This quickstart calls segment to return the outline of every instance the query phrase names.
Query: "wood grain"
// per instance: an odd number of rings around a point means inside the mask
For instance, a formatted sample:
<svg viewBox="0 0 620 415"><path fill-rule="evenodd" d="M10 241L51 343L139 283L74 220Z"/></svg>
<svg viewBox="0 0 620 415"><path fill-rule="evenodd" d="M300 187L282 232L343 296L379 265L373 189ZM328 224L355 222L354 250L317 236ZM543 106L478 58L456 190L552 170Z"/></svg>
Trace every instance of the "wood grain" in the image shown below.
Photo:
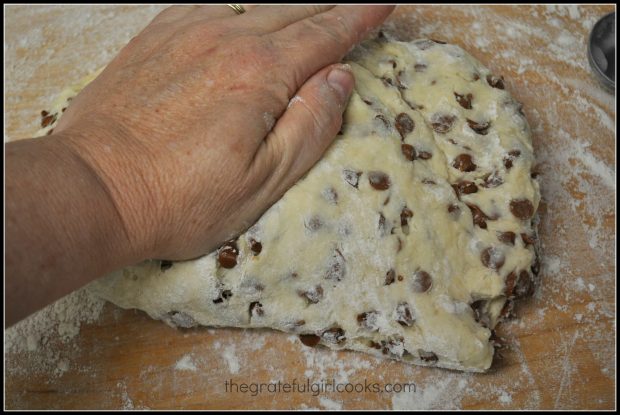
<svg viewBox="0 0 620 415"><path fill-rule="evenodd" d="M615 117L614 96L604 91L588 70L585 42L590 28L597 18L616 9L612 6L497 6L400 6L387 22L384 30L404 40L427 36L457 43L506 80L508 90L522 103L531 127L541 175L540 239L543 252L541 280L534 298L518 305L516 318L499 328L508 344L488 374L464 374L451 371L415 367L353 353L306 348L291 336L267 330L207 329L175 330L136 311L119 309L108 303L96 324L82 326L79 335L68 343L53 338L46 346L64 366L59 373L38 364L40 352L13 352L5 355L6 372L5 387L7 409L170 409L255 409L338 408L349 409L424 408L502 409L513 408L550 409L615 409L615 207ZM40 112L63 87L103 65L160 10L162 6L7 6L6 11L6 119L5 140L27 137L36 130ZM415 382L417 391L408 395L385 393L326 393L316 396L306 393L226 393L223 382L317 381L331 377L347 382ZM178 361L188 355L197 370L179 370Z"/></svg>

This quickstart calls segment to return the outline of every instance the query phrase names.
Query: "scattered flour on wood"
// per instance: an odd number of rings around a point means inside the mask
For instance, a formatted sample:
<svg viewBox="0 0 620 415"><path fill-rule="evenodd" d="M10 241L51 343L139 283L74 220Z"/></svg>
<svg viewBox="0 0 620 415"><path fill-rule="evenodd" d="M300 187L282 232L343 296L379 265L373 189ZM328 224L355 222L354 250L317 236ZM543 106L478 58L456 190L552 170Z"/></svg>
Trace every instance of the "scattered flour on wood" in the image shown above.
<svg viewBox="0 0 620 415"><path fill-rule="evenodd" d="M376 364L379 360L371 356L365 356L354 353L345 359L339 357L338 352L321 347L315 348L307 347L302 345L297 336L288 336L290 342L298 344L299 351L303 356L305 360L305 370L304 375L314 381L329 379L333 379L339 383L345 383L350 382L350 379L359 371L373 368L373 362Z"/></svg>
<svg viewBox="0 0 620 415"><path fill-rule="evenodd" d="M120 390L121 397L122 401L122 405L121 409L126 410L131 410L135 409L133 402L127 391L127 387L125 382L121 381L120 380L117 384L117 388L121 389Z"/></svg>
<svg viewBox="0 0 620 415"><path fill-rule="evenodd" d="M222 356L227 365L230 374L235 374L239 373L240 367L240 362L236 353L236 347L234 343L231 343L223 348Z"/></svg>
<svg viewBox="0 0 620 415"><path fill-rule="evenodd" d="M498 399L500 403L504 404L508 404L512 403L512 396L506 392L504 391L502 391Z"/></svg>
<svg viewBox="0 0 620 415"><path fill-rule="evenodd" d="M342 405L343 405L342 401L336 401L328 398L322 397L320 397L319 400L320 404L324 409L331 410L342 410Z"/></svg>
<svg viewBox="0 0 620 415"><path fill-rule="evenodd" d="M425 379L424 384L419 386L415 391L395 393L392 397L392 409L397 410L423 410L442 409L446 410L455 409L460 409L462 399L468 392L470 385L471 375L461 374L455 374L442 371L440 375L433 375L429 378Z"/></svg>
<svg viewBox="0 0 620 415"><path fill-rule="evenodd" d="M198 370L193 360L191 355L187 354L177 361L175 365L175 369L179 371L191 371L195 372Z"/></svg>
<svg viewBox="0 0 620 415"><path fill-rule="evenodd" d="M95 297L88 290L82 289L70 294L30 316L24 320L5 330L5 349L9 373L13 371L20 373L27 369L33 369L39 372L52 373L59 377L70 368L70 357L79 351L79 346L75 341L80 331L81 325L95 323L99 318L105 302ZM20 358L26 358L29 363L28 367L17 363Z"/></svg>
<svg viewBox="0 0 620 415"><path fill-rule="evenodd" d="M145 26L156 14L168 6L162 5L123 5L120 11L118 5L38 5L34 7L13 5L4 9L8 16L18 16L22 18L7 18L5 43L6 103L11 110L6 116L6 120L12 131L17 131L17 135L9 138L27 137L38 129L40 111L46 108L66 86L110 62L123 46ZM23 102L22 91L32 89L33 80L47 77L50 68L62 68L67 80L67 84L49 82L38 92L39 96L36 100L37 110L19 104ZM30 18L35 22L42 13L53 17L43 26L37 24L16 28L17 22ZM47 39L55 39L53 43Z"/></svg>

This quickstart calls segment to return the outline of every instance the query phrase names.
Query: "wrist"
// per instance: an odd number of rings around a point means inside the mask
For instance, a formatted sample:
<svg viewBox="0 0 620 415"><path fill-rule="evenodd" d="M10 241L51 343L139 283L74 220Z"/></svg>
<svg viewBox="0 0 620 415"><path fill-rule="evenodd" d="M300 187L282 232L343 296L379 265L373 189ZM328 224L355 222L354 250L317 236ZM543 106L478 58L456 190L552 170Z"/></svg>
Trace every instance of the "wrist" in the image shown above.
<svg viewBox="0 0 620 415"><path fill-rule="evenodd" d="M119 256L133 263L152 257L155 252L154 234L159 208L148 182L154 179L148 175L154 175L158 172L149 160L145 150L137 141L128 136L128 132L102 120L102 125L89 124L90 128L73 128L60 132L58 136L54 135L60 146L64 147L74 155L85 170L97 184L101 199L105 199L113 212L116 229L120 229L124 238L117 243L123 247L124 252L116 252Z"/></svg>
<svg viewBox="0 0 620 415"><path fill-rule="evenodd" d="M56 150L72 160L76 174L90 185L88 191L80 196L88 197L88 202L97 218L98 229L106 243L106 249L115 269L147 259L150 251L146 232L140 230L149 228L139 220L144 204L139 203L143 195L137 186L132 186L132 171L127 167L132 152L124 146L124 150L114 151L114 142L108 137L101 137L95 133L70 131L54 134L48 138Z"/></svg>
<svg viewBox="0 0 620 415"><path fill-rule="evenodd" d="M88 283L95 278L142 259L140 252L127 236L123 222L99 177L64 141L66 137L60 134L44 138L20 140L5 145L6 155L6 280L7 312L6 323L11 324L55 300Z"/></svg>

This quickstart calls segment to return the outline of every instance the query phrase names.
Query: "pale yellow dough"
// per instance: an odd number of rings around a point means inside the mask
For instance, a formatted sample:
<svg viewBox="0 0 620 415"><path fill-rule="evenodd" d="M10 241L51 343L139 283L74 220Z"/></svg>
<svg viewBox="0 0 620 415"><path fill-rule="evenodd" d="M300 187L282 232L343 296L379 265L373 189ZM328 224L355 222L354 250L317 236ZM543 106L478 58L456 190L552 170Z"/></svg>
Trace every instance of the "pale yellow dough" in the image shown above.
<svg viewBox="0 0 620 415"><path fill-rule="evenodd" d="M228 270L219 265L217 252L161 270L160 261L149 261L111 274L91 284L91 290L121 307L142 309L154 318L179 326L267 327L288 332L321 336L321 344L336 349L350 349L416 364L480 372L490 368L494 351L490 336L506 300L508 274L529 272L535 257L534 246L525 244L520 234L535 235L531 218L518 218L511 212L510 201L527 199L535 212L540 199L538 185L530 173L534 160L529 128L517 105L506 90L491 86L490 72L459 47L425 40L408 43L377 40L365 42L347 57L356 77L356 87L344 117L343 131L318 164L259 219L253 227L238 238L237 265ZM453 160L462 153L470 155L477 169L468 173L453 167ZM381 191L370 186L369 172L381 172L389 176L389 187ZM458 196L450 185L465 179L477 184L477 192ZM476 205L489 217L485 229L475 225L467 204ZM51 112L60 114L69 96L76 94L93 76L70 89L56 103ZM396 127L398 114L406 114L414 123L413 132L404 128L404 141ZM465 119L490 123L485 135L474 131ZM433 125L441 114L455 116L450 129ZM427 292L420 292L420 270L432 278L432 285ZM419 158L409 161L401 149L402 144L413 145ZM491 262L502 263L497 270L483 264L484 250L492 248ZM345 170L361 172L356 188L345 179ZM498 241L498 231L515 233L514 244ZM503 182L495 187L482 186L492 172ZM466 98L471 93L471 110L458 102L455 92ZM470 304L477 300L484 323L478 322ZM404 206L412 212L406 227L400 225ZM251 238L263 245L257 256L250 249ZM507 154L517 149L520 155L512 157ZM386 286L392 269L394 281ZM513 165L506 167L507 156ZM424 151L433 157L424 159Z"/></svg>

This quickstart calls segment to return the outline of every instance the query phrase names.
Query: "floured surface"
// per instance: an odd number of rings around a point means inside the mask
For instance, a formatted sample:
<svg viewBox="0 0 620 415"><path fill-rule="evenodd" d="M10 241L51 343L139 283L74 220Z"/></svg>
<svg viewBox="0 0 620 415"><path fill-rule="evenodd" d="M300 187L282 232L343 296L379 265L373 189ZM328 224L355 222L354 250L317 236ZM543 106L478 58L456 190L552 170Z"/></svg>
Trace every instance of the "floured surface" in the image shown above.
<svg viewBox="0 0 620 415"><path fill-rule="evenodd" d="M612 129L615 119L611 99L588 75L584 49L578 47L586 40L586 26L604 13L604 8L421 7L399 9L386 26L404 40L425 36L456 42L507 79L507 87L521 103L533 130L535 150L543 173L540 177L542 193L540 235L544 251L542 285L532 302L517 307L519 319L504 327L504 335L511 345L493 373L482 376L416 368L392 362L386 363L352 353L308 349L298 343L285 343L281 334L232 330L199 330L180 333L133 312L113 312L114 308L107 305L99 324L84 326L75 340L76 352L66 352L67 362L58 365L69 369L57 376L35 367L36 354L25 352L23 360L9 353L7 379L8 407L84 407L84 396L95 407L224 407L317 408L340 405L344 408L439 407L613 408L614 332L613 197L615 190ZM323 394L320 398L296 394L258 395L224 393L223 378L267 383L278 376L291 382L294 377L330 377L346 372L350 381L415 382L419 391L411 396L386 394ZM34 131L26 127L44 106L30 103L31 116L23 119L13 117L15 106L8 100L7 121L21 127L7 130L11 139ZM51 84L35 77L22 84L13 84L14 90L26 91L20 105L26 106L28 96L38 100L42 86ZM21 61L15 51L11 28L7 27L7 59L16 68ZM198 372L174 370L176 363L190 353ZM549 57L542 47L556 39L568 44ZM101 27L92 32L116 36L119 47L129 27L119 28L120 35ZM108 61L109 56L100 56L95 64L77 75L74 80ZM7 87L17 78L7 65ZM63 87L60 75L52 81L58 93ZM63 391L62 400L55 394L36 393L46 390ZM161 350L163 337L168 350Z"/></svg>

